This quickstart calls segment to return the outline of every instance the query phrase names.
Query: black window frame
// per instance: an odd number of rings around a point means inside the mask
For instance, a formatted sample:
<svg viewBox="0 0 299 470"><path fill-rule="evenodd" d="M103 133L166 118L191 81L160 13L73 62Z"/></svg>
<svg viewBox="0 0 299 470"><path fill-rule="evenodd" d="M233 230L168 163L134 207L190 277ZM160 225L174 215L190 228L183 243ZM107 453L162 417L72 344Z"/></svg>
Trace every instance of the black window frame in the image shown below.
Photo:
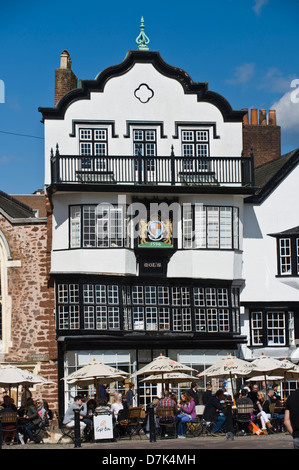
<svg viewBox="0 0 299 470"><path fill-rule="evenodd" d="M135 333L156 332L160 334L169 333L181 335L188 333L210 337L214 334L222 336L240 334L240 312L239 289L230 284L220 283L216 285L193 283L171 282L163 280L147 279L142 281L135 279L120 282L112 279L96 278L85 279L80 277L69 282L66 278L55 281L56 299L56 321L57 329L62 332L68 331L75 334L79 331L83 334L104 334L109 331L116 332ZM89 315L88 310L89 306L94 307L94 319L92 323L96 324L96 306L107 308L117 306L119 310L119 328L84 328L85 312ZM86 285L95 286L118 287L118 297L117 302L113 304L101 301L84 301L84 289ZM78 295L75 302L70 302L66 295L62 302L59 301L59 288L62 284L67 293L66 285L78 286ZM59 328L60 325L68 322L67 316L70 305L70 314L79 312L79 319L76 318L76 328ZM199 304L195 297L195 289L204 290L205 304ZM198 316L199 310L205 310L206 329L199 329L200 323ZM138 316L137 308L142 315L143 325L134 324L134 313ZM133 290L136 286L140 291L136 302L133 301ZM214 319L217 323L217 328L208 328L208 322ZM156 309L156 328L153 323L151 313L155 313L152 309ZM208 290L213 290L214 294L208 298ZM227 303L223 299L224 289L227 295ZM158 293L161 286L164 290L164 295ZM173 295L174 290L178 296L175 301ZM156 294L156 303L153 299L154 290ZM167 296L165 296L165 289L167 289Z"/></svg>
<svg viewBox="0 0 299 470"><path fill-rule="evenodd" d="M286 277L299 277L299 239L298 235L288 235L284 236L276 237L277 253L277 277L285 278ZM283 240L290 240L290 253L291 273L282 273L281 266L281 259L280 242Z"/></svg>
<svg viewBox="0 0 299 470"><path fill-rule="evenodd" d="M258 348L263 347L287 347L290 345L289 326L289 315L292 310L287 309L284 307L281 308L277 307L270 308L260 307L250 308L249 313L250 340L250 346ZM271 329L267 327L267 316L272 313L276 314L282 313L284 317L284 325L285 343L272 343L268 341L270 336L269 332ZM259 344L255 344L253 338L253 330L252 326L253 316L256 312L261 314L262 328L260 329L262 341Z"/></svg>

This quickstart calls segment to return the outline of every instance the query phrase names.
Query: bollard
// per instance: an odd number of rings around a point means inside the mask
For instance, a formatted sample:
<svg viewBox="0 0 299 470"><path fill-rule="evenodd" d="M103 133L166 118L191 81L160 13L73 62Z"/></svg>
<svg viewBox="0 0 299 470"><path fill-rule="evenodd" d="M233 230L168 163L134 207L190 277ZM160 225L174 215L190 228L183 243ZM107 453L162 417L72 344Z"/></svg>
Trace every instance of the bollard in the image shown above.
<svg viewBox="0 0 299 470"><path fill-rule="evenodd" d="M226 406L226 428L227 426L226 440L234 440L234 434L233 421L232 408L232 404L230 403L229 402Z"/></svg>
<svg viewBox="0 0 299 470"><path fill-rule="evenodd" d="M151 405L148 406L149 420L149 424L150 438L150 442L156 442L156 431L155 422L154 411L154 407Z"/></svg>
<svg viewBox="0 0 299 470"><path fill-rule="evenodd" d="M74 416L75 426L74 430L75 434L74 445L75 448L81 447L81 441L80 422L80 410L79 408L74 410Z"/></svg>

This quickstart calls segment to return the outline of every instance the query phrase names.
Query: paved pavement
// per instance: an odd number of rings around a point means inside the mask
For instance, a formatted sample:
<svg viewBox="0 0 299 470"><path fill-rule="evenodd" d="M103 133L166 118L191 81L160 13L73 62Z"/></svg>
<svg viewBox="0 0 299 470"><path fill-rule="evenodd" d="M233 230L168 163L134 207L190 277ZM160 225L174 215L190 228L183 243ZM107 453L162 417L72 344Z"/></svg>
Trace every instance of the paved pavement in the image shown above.
<svg viewBox="0 0 299 470"><path fill-rule="evenodd" d="M178 453L188 455L192 455L206 449L224 449L228 450L239 449L266 450L274 450L293 449L293 441L291 436L286 433L278 433L271 435L264 435L234 436L234 441L227 440L225 435L215 437L209 436L180 439L157 439L156 442L151 442L144 436L140 438L136 436L131 440L127 439L122 439L115 442L108 440L97 441L93 443L81 443L81 447L75 447L73 443L54 444L54 443L16 445L10 446L5 444L1 449L10 451L19 450L23 451L46 450L56 450L54 451L73 450L81 451L88 450L101 450L105 454L114 455L118 455L120 451L124 455L130 455L131 452L135 455L155 455L159 452L172 450L174 455ZM186 453L184 451L191 451Z"/></svg>

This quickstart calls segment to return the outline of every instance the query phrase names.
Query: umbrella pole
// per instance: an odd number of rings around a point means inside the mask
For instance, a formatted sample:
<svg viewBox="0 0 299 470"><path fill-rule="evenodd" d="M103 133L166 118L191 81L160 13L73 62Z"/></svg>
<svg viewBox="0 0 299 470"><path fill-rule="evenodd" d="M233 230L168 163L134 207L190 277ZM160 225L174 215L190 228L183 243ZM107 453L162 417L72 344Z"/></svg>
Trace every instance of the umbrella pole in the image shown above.
<svg viewBox="0 0 299 470"><path fill-rule="evenodd" d="M234 394L233 379L231 371L230 373L231 386L232 390L232 400L234 400Z"/></svg>
<svg viewBox="0 0 299 470"><path fill-rule="evenodd" d="M99 389L98 386L98 380L99 379L95 378L95 399L97 402Z"/></svg>
<svg viewBox="0 0 299 470"><path fill-rule="evenodd" d="M265 387L267 393L267 382L266 375L264 375L265 383Z"/></svg>
<svg viewBox="0 0 299 470"><path fill-rule="evenodd" d="M286 400L286 371L284 371L284 403Z"/></svg>

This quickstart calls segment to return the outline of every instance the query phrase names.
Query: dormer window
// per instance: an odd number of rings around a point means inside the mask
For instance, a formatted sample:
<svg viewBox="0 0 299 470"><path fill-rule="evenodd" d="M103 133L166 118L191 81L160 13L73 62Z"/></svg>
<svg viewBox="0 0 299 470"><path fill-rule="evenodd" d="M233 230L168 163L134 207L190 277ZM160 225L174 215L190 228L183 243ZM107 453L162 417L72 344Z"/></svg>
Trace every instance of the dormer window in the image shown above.
<svg viewBox="0 0 299 470"><path fill-rule="evenodd" d="M277 241L277 268L278 276L293 276L299 277L299 226L276 234L272 234L269 236L275 237Z"/></svg>

